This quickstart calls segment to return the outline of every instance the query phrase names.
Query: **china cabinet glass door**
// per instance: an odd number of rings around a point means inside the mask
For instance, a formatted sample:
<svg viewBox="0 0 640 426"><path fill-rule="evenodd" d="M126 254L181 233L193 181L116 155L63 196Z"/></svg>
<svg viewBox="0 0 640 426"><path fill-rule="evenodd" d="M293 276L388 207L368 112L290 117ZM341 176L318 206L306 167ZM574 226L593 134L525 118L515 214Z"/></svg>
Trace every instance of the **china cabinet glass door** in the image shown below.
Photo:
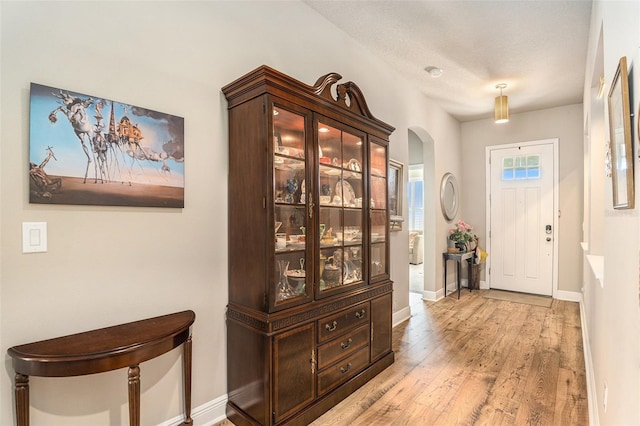
<svg viewBox="0 0 640 426"><path fill-rule="evenodd" d="M289 301L297 301L311 294L307 278L307 267L306 256L308 220L306 179L307 175L305 116L275 105L272 110L273 116L273 135L274 219L275 263L274 267L275 305L279 305Z"/></svg>
<svg viewBox="0 0 640 426"><path fill-rule="evenodd" d="M370 158L370 233L370 281L389 277L387 259L388 220L387 197L387 150L386 145L372 141L369 148Z"/></svg>
<svg viewBox="0 0 640 426"><path fill-rule="evenodd" d="M363 171L364 135L353 131L346 131L335 126L327 124L328 120L320 120L317 124L319 187L319 208L318 229L319 249L318 269L319 295L328 294L344 288L363 283L363 200L364 194Z"/></svg>

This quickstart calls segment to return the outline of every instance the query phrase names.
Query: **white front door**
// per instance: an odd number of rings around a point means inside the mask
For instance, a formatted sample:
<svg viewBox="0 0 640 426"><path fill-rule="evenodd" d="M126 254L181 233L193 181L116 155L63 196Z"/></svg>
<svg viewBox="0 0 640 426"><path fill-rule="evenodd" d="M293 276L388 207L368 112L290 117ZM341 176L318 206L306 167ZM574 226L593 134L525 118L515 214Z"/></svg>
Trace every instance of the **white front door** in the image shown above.
<svg viewBox="0 0 640 426"><path fill-rule="evenodd" d="M490 284L490 288L552 296L553 290L554 234L555 171L554 144L548 140L538 144L527 143L520 146L496 147L489 148L490 168L489 228Z"/></svg>

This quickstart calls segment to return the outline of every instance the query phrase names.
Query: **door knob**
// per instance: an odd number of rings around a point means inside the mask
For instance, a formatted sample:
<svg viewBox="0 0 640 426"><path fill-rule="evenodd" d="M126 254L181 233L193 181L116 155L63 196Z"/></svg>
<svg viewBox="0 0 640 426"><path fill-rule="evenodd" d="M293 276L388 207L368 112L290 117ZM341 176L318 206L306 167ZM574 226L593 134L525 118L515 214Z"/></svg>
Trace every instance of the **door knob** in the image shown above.
<svg viewBox="0 0 640 426"><path fill-rule="evenodd" d="M546 240L548 242L552 241L551 240L551 237L547 237Z"/></svg>
<svg viewBox="0 0 640 426"><path fill-rule="evenodd" d="M545 230L547 234L551 234L552 230L552 226L550 225L546 225Z"/></svg>

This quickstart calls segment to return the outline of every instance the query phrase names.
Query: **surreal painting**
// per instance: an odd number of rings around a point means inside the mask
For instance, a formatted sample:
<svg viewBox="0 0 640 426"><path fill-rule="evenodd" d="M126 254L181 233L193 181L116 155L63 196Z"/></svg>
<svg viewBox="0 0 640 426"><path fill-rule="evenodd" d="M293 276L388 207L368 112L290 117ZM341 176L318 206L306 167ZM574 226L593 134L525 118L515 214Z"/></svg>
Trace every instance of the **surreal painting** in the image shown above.
<svg viewBox="0 0 640 426"><path fill-rule="evenodd" d="M97 205L184 208L184 118L98 97L32 83L30 95L30 108L29 199L31 203L54 204Z"/></svg>

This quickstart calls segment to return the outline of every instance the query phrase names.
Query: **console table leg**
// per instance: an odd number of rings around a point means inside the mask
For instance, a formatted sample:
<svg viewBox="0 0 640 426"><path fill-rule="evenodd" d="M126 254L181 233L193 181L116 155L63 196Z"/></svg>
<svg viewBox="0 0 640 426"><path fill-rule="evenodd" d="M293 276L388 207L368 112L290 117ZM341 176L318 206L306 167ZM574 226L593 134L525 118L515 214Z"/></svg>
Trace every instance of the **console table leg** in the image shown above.
<svg viewBox="0 0 640 426"><path fill-rule="evenodd" d="M458 299L460 299L461 283L461 262L459 261L457 261L457 274L456 279L457 291Z"/></svg>
<svg viewBox="0 0 640 426"><path fill-rule="evenodd" d="M29 426L29 376L18 373L15 376L15 393L16 415L17 426Z"/></svg>
<svg viewBox="0 0 640 426"><path fill-rule="evenodd" d="M444 297L448 296L447 295L447 259L443 257L443 268L444 274L443 279Z"/></svg>
<svg viewBox="0 0 640 426"><path fill-rule="evenodd" d="M183 361L184 389L185 417L184 425L192 425L193 421L191 418L191 393L192 371L192 339L190 335L184 344Z"/></svg>
<svg viewBox="0 0 640 426"><path fill-rule="evenodd" d="M129 426L140 426L140 369L138 365L129 366L128 375L128 384L129 406Z"/></svg>

